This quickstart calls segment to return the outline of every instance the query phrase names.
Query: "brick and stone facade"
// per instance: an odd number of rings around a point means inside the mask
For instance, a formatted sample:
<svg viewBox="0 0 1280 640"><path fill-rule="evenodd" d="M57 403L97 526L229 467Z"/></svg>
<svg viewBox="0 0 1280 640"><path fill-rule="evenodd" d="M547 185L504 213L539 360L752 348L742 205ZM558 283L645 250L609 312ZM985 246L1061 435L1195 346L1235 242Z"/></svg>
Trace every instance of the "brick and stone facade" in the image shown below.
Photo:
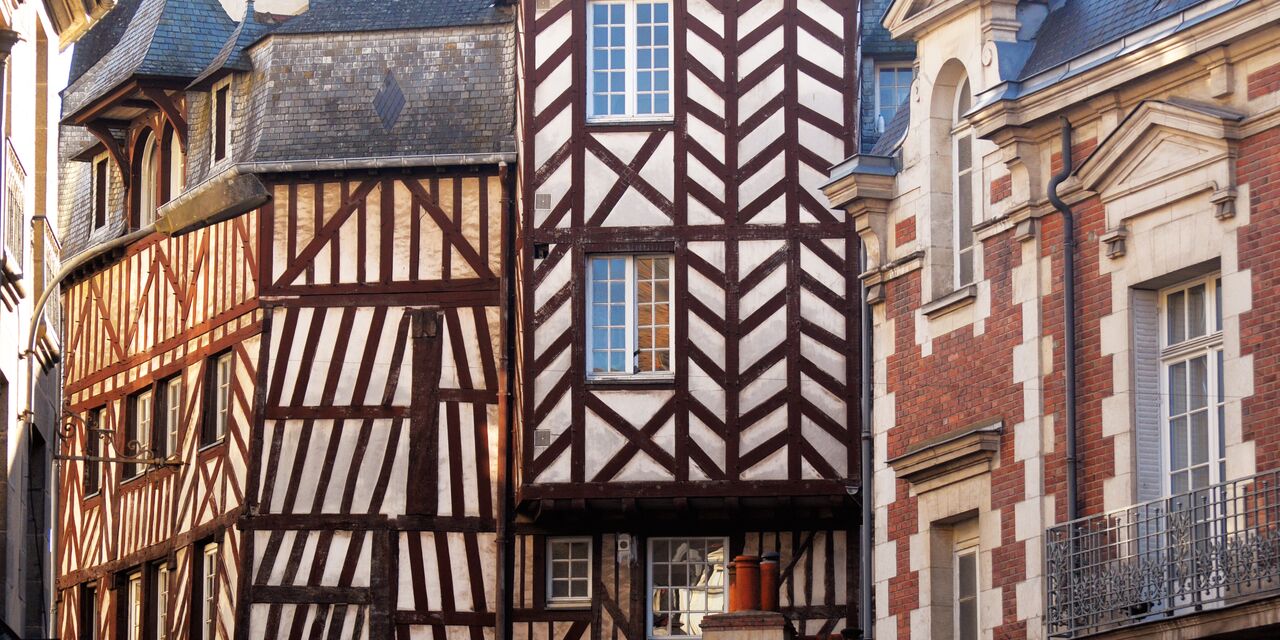
<svg viewBox="0 0 1280 640"><path fill-rule="evenodd" d="M1220 408L1216 446L1222 461L1199 499L1225 495L1280 467L1280 442L1274 412L1280 392L1264 353L1277 347L1265 328L1274 323L1275 249L1268 211L1275 206L1280 93L1274 7L1213 2L1135 3L1111 11L1091 0L1051 4L984 2L890 2L884 25L895 39L915 44L917 76L910 97L910 125L903 141L880 157L858 155L835 169L826 195L852 216L870 256L864 275L874 316L875 548L876 639L962 638L956 588L960 557L976 553L976 637L987 639L1045 638L1068 631L1052 604L1063 596L1056 585L1081 573L1051 574L1056 527L1075 516L1101 527L1100 513L1178 509L1169 453L1175 426L1168 404L1196 396L1168 387L1179 345L1147 333L1168 319L1169 293L1185 282L1217 288L1221 332L1211 317L1204 349L1219 360L1208 374L1222 385L1206 393ZM1171 602L1160 616L1097 608L1110 622L1075 629L1076 637L1197 637L1273 625L1274 593L1252 593L1253 605L1228 596L1199 614ZM1068 505L1063 215L1049 202L1050 179L1063 168L1060 115L1071 122L1072 171L1057 191L1074 212L1076 508ZM953 153L971 133L973 161L967 169ZM1125 36L1134 44L1103 55L1092 49ZM958 190L956 175L972 175L972 190ZM1103 579L1092 588L1100 601L1111 594ZM964 206L973 212L964 229L957 214ZM963 230L973 232L972 252L965 251ZM971 102L957 97L967 82ZM959 267L972 259L972 279Z"/></svg>

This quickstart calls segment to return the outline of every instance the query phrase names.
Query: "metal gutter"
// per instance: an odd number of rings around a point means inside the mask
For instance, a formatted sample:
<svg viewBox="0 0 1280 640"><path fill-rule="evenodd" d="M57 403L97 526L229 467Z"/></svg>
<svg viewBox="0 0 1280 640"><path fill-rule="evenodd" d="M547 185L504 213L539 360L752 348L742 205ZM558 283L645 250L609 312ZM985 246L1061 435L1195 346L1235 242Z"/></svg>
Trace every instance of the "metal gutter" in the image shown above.
<svg viewBox="0 0 1280 640"><path fill-rule="evenodd" d="M1073 164L1071 144L1072 126L1066 116L1060 116L1061 125L1062 167L1049 183L1048 197L1053 206L1061 212L1063 217L1064 281L1064 326L1065 376L1066 460L1067 520L1072 521L1079 517L1078 484L1077 417L1076 413L1077 395L1076 360L1075 241L1075 224L1074 211L1059 197L1058 188L1073 174Z"/></svg>
<svg viewBox="0 0 1280 640"><path fill-rule="evenodd" d="M242 173L279 173L373 169L484 165L494 165L502 163L514 164L518 155L514 152L501 152L484 154L444 154L401 156L381 156L339 159L321 159L249 162L237 164L232 168Z"/></svg>

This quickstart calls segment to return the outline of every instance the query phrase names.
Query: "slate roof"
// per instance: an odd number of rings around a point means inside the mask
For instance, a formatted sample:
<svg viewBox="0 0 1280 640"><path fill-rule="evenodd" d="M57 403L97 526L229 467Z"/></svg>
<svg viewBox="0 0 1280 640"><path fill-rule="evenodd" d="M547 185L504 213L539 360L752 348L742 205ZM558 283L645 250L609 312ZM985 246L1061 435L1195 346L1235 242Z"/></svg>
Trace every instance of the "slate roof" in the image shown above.
<svg viewBox="0 0 1280 640"><path fill-rule="evenodd" d="M1047 16L1035 39L1035 45L1020 74L1020 78L1026 78L1066 62L1207 0L1067 0Z"/></svg>
<svg viewBox="0 0 1280 640"><path fill-rule="evenodd" d="M117 44L136 12L141 0L117 0L116 5L95 25L76 42L73 51L68 84L73 84L89 69Z"/></svg>
<svg viewBox="0 0 1280 640"><path fill-rule="evenodd" d="M253 0L249 0L246 6L245 18L238 24L217 55L191 84L193 88L216 76L220 76L227 71L250 71L252 62L247 54L248 47L273 29L274 25L261 21L253 9Z"/></svg>
<svg viewBox="0 0 1280 640"><path fill-rule="evenodd" d="M419 29L507 23L513 21L513 12L501 5L503 0L378 0L374 2L367 0L312 0L308 11L279 27L275 32L282 34L305 34Z"/></svg>
<svg viewBox="0 0 1280 640"><path fill-rule="evenodd" d="M891 156L905 138L910 124L910 100L907 100L899 107L876 143L867 155Z"/></svg>
<svg viewBox="0 0 1280 640"><path fill-rule="evenodd" d="M130 78L140 76L194 78L202 72L219 52L236 26L217 0L142 0L115 45L63 92L63 115L74 114Z"/></svg>

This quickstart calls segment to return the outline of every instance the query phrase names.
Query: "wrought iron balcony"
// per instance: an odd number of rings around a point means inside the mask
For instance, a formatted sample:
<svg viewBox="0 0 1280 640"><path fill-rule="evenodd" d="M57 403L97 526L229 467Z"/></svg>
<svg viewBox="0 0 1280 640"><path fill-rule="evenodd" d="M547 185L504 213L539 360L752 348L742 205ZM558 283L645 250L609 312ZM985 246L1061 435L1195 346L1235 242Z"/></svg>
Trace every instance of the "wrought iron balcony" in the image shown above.
<svg viewBox="0 0 1280 640"><path fill-rule="evenodd" d="M1046 621L1052 637L1076 638L1120 628L1222 608L1280 594L1280 471L1274 471L1107 513L1086 517L1048 529L1046 537Z"/></svg>

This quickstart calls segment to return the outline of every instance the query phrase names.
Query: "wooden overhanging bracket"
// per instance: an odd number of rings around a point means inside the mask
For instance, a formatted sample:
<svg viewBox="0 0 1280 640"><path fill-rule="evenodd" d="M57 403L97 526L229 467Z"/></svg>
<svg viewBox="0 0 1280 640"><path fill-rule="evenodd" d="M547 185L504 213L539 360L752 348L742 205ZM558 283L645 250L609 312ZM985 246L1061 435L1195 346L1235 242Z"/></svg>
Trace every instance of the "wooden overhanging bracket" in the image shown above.
<svg viewBox="0 0 1280 640"><path fill-rule="evenodd" d="M141 87L142 93L158 107L178 135L180 145L185 154L187 147L187 138L188 126L184 116L178 108L176 104L165 90L157 87Z"/></svg>
<svg viewBox="0 0 1280 640"><path fill-rule="evenodd" d="M95 121L86 125L86 129L102 143L116 164L125 184L129 184L131 177L131 168L123 149L106 124L99 121Z"/></svg>

